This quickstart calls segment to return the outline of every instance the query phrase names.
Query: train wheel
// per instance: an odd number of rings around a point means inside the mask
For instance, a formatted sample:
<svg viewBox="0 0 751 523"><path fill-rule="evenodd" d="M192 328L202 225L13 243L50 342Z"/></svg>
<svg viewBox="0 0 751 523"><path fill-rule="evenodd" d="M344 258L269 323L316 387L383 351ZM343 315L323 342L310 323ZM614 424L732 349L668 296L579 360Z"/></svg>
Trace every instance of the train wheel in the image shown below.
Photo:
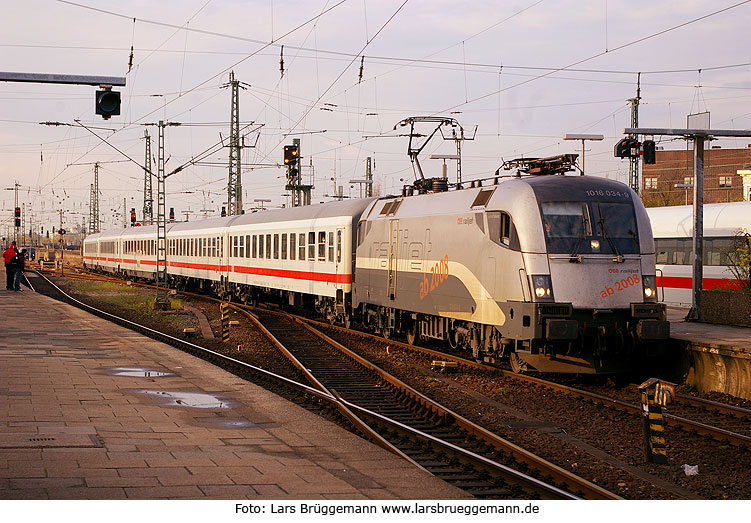
<svg viewBox="0 0 751 523"><path fill-rule="evenodd" d="M413 345L414 345L417 339L417 325L416 323L409 327L406 331L406 340L408 344Z"/></svg>
<svg viewBox="0 0 751 523"><path fill-rule="evenodd" d="M520 358L516 352L512 352L509 356L509 363L512 371L517 374L520 374L528 370L527 363Z"/></svg>

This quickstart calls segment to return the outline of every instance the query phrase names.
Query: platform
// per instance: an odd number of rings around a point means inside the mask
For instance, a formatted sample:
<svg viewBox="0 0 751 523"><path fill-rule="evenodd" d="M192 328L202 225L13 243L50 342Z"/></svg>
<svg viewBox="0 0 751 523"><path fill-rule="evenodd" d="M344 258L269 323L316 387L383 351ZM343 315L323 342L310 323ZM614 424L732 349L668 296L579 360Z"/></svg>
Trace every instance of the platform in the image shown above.
<svg viewBox="0 0 751 523"><path fill-rule="evenodd" d="M2 286L0 302L0 499L459 499L471 496L335 425L267 391L192 356L27 289L23 292L5 291Z"/></svg>
<svg viewBox="0 0 751 523"><path fill-rule="evenodd" d="M689 308L668 306L668 319L671 323L671 337L674 345L682 347L688 357L686 362L676 366L679 373L675 379L695 387L702 392L714 391L728 394L746 399L751 399L751 328L685 321Z"/></svg>

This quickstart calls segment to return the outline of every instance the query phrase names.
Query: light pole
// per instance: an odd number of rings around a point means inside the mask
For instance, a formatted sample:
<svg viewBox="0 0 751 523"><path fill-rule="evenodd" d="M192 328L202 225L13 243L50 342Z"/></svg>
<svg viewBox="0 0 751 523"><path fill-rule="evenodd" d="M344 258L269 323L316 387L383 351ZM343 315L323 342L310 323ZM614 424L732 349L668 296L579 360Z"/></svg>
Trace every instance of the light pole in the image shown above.
<svg viewBox="0 0 751 523"><path fill-rule="evenodd" d="M688 205L688 188L693 188L694 186L693 184L679 183L675 184L674 183L674 188L684 188L685 190L685 204Z"/></svg>
<svg viewBox="0 0 751 523"><path fill-rule="evenodd" d="M253 199L254 203L260 203L260 210L264 211L264 203L271 202L271 199Z"/></svg>
<svg viewBox="0 0 751 523"><path fill-rule="evenodd" d="M584 175L584 165L585 141L602 141L605 137L601 134L577 134L567 133L563 135L563 140L580 140L582 143L581 168L581 174Z"/></svg>

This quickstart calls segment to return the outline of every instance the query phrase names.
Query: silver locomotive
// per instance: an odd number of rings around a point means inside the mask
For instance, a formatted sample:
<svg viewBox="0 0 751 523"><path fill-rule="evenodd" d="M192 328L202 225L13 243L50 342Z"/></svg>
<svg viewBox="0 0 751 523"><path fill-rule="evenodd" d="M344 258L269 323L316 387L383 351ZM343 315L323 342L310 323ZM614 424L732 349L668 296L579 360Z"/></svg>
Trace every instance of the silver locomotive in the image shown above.
<svg viewBox="0 0 751 523"><path fill-rule="evenodd" d="M545 372L597 373L622 371L632 367L645 344L670 337L663 304L657 304L654 244L647 214L636 194L624 184L597 177L549 175L507 178L487 187L377 200L364 212L357 226L356 277L352 301L363 322L387 336L403 333L410 342L427 339L446 340L453 348L471 350L476 359L491 362L508 359L516 372L532 368Z"/></svg>

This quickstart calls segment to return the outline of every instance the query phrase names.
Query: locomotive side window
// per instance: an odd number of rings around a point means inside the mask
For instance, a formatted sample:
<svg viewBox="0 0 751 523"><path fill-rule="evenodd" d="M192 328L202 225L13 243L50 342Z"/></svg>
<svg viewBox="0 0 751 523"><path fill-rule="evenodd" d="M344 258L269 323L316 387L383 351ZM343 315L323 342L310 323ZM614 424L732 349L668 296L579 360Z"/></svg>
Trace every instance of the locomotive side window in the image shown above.
<svg viewBox="0 0 751 523"><path fill-rule="evenodd" d="M286 261L287 257L287 235L288 234L284 233L281 236L281 259Z"/></svg>
<svg viewBox="0 0 751 523"><path fill-rule="evenodd" d="M289 259L291 260L295 260L296 258L296 233L290 233L289 236L289 243L290 241L289 250Z"/></svg>
<svg viewBox="0 0 751 523"><path fill-rule="evenodd" d="M298 259L301 261L305 261L305 233L300 233L298 238L299 240L298 250L299 249L298 255Z"/></svg>
<svg viewBox="0 0 751 523"><path fill-rule="evenodd" d="M520 250L519 242L517 233L511 217L508 213L500 211L487 211L488 232L490 239L497 244L508 247L513 250Z"/></svg>
<svg viewBox="0 0 751 523"><path fill-rule="evenodd" d="M315 236L315 232L308 232L308 261L315 261L315 243L316 239Z"/></svg>
<svg viewBox="0 0 751 523"><path fill-rule="evenodd" d="M326 261L326 231L319 231L318 236L318 260L322 262Z"/></svg>

